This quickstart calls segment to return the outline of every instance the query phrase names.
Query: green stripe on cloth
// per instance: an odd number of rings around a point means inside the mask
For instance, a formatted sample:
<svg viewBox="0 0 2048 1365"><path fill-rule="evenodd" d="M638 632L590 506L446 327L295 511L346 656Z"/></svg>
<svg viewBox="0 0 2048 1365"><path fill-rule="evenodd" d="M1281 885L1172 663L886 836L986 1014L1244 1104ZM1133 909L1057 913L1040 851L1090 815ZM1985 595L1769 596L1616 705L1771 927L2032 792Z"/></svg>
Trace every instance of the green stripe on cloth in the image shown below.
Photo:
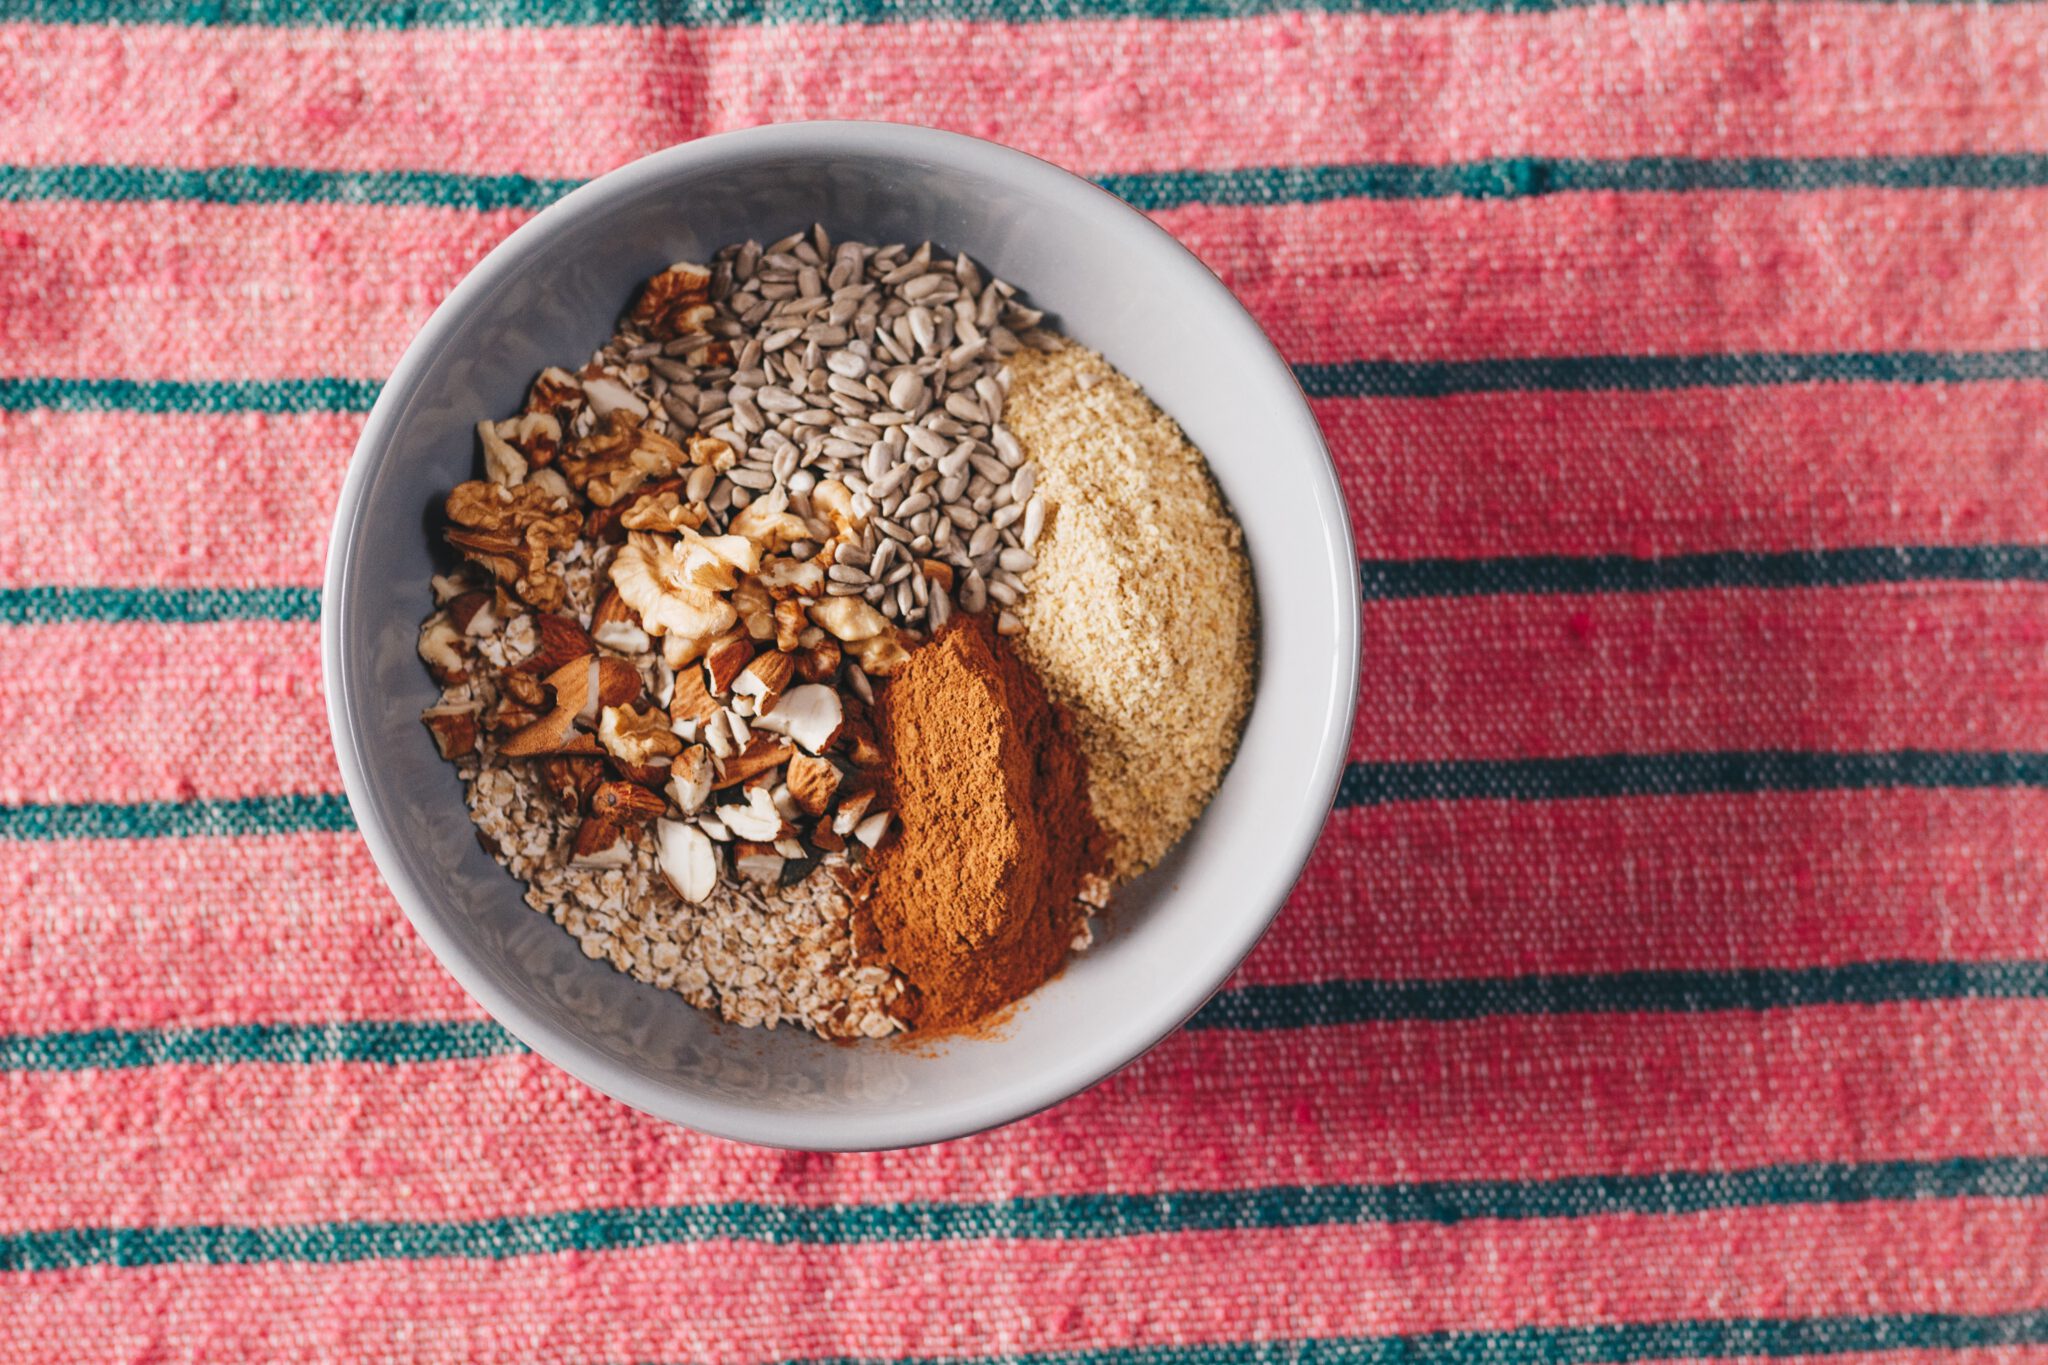
<svg viewBox="0 0 2048 1365"><path fill-rule="evenodd" d="M1934 384L2048 379L2048 349L1983 352L1777 353L1677 356L1525 357L1464 361L1357 361L1296 365L1296 376L1312 398L1431 398L1481 392L1548 391L1625 391L1827 383ZM382 385L377 380L322 377L269 380L133 380L21 376L0 378L0 410L129 411L155 414L256 412L279 413L368 411Z"/></svg>
<svg viewBox="0 0 2048 1365"><path fill-rule="evenodd" d="M1297 379L1311 398L1435 398L1485 392L1641 391L1830 383L1931 384L2048 379L2048 349L1985 352L1880 352L1524 357L1453 361L1364 360L1295 366Z"/></svg>
<svg viewBox="0 0 2048 1365"><path fill-rule="evenodd" d="M370 409L382 384L378 380L325 377L265 380L176 380L88 379L20 376L0 378L0 411L120 411L160 414L360 412Z"/></svg>
<svg viewBox="0 0 2048 1365"><path fill-rule="evenodd" d="M1957 1351L2048 1342L2048 1309L1989 1315L1922 1314L1844 1318L1699 1320L1570 1327L1533 1327L1494 1331L1453 1331L1366 1338L1316 1338L1130 1347L970 1358L837 1358L831 1361L785 1362L781 1365L1626 1365L1630 1362L1745 1357L1777 1358L1901 1350Z"/></svg>
<svg viewBox="0 0 2048 1365"><path fill-rule="evenodd" d="M345 797L339 794L261 796L180 802L26 804L0 807L0 840L120 839L266 835L350 831L356 827Z"/></svg>
<svg viewBox="0 0 2048 1365"><path fill-rule="evenodd" d="M1886 961L1811 968L1633 972L1577 975L1534 975L1508 978L1393 981L1343 980L1300 984L1244 986L1215 996L1190 1023L1191 1028L1254 1031L1399 1021L1442 1022L1504 1016L1598 1013L1696 1013L1775 1010L1815 1006L1986 999L2048 1000L2048 961L1932 962Z"/></svg>
<svg viewBox="0 0 2048 1365"><path fill-rule="evenodd" d="M0 1235L0 1272L33 1272L110 1265L328 1263L427 1258L498 1259L725 1240L781 1244L832 1245L997 1238L1082 1239L1345 1224L1557 1219L1619 1214L1668 1216L1731 1208L1964 1198L2034 1198L2048 1193L2048 1159L2008 1157L1913 1163L1787 1165L1726 1172L1677 1172L1522 1181L1275 1187L1246 1190L1043 1196L980 1204L916 1202L875 1205L784 1205L747 1202L580 1210L462 1222L342 1222L264 1226L71 1227Z"/></svg>
<svg viewBox="0 0 2048 1365"><path fill-rule="evenodd" d="M1446 1022L1501 1016L1577 1013L1693 1013L1951 1000L2048 998L2048 961L1879 962L1812 968L1683 971L1404 981L1348 980L1242 987L1216 995L1189 1023L1191 1029L1213 1031L1264 1031L1378 1022ZM0 1036L0 1071L51 1072L189 1065L369 1063L398 1065L524 1053L524 1046L493 1022L465 1021L356 1021L310 1024L251 1024L182 1029L120 1029Z"/></svg>
<svg viewBox="0 0 2048 1365"><path fill-rule="evenodd" d="M583 183L568 179L539 179L516 175L471 175L425 171L338 171L269 166L233 166L199 169L147 166L80 164L47 166L0 165L0 200L23 201L70 199L94 202L179 201L234 205L328 203L371 206L419 206L484 211L543 208Z"/></svg>
<svg viewBox="0 0 2048 1365"><path fill-rule="evenodd" d="M1351 763L1344 773L1336 803L1341 807L1424 801L1481 800L1537 801L1759 792L1917 788L1977 789L2048 786L2048 753L1899 751L1859 753L1779 751L1620 754L1534 759Z"/></svg>
<svg viewBox="0 0 2048 1365"><path fill-rule="evenodd" d="M1192 203L1249 206L1321 202L1352 198L1392 200L1457 198L1513 199L1569 193L1738 191L1797 192L1852 187L1899 189L2006 189L2048 185L2048 155L2020 154L1793 158L1629 158L1607 159L1541 158L1488 159L1439 165L1380 163L1167 172L1099 177L1097 183L1143 209L1155 211Z"/></svg>
<svg viewBox="0 0 2048 1365"><path fill-rule="evenodd" d="M1880 546L1774 552L1729 551L1645 558L1626 556L1520 556L1466 559L1367 560L1361 563L1361 588L1367 600L1506 595L1649 593L1728 588L1819 588L1924 582L2048 582L2048 545L1986 545L1982 546ZM198 588L32 586L0 589L0 625L35 625L65 622L141 622L172 625L236 621L312 622L319 618L319 589L307 587Z"/></svg>
<svg viewBox="0 0 2048 1365"><path fill-rule="evenodd" d="M68 622L195 624L232 621L310 622L318 619L319 589L307 587L216 588L89 587L41 586L0 589L0 625L35 625Z"/></svg>
<svg viewBox="0 0 2048 1365"><path fill-rule="evenodd" d="M1336 799L1340 807L1437 800L1543 800L1912 787L1969 789L2048 786L2048 753L1903 751L1868 753L1764 751L1608 755L1522 760L1468 760L1348 764ZM342 794L320 794L177 802L0 805L0 839L172 838L205 835L249 835L352 830L355 824Z"/></svg>
<svg viewBox="0 0 2048 1365"><path fill-rule="evenodd" d="M1368 600L1520 594L1650 593L1723 588L1818 588L1929 581L2022 582L2048 581L2048 545L1999 545L1967 546L1877 546L1769 552L1723 551L1656 557L1610 555L1368 560L1361 563L1361 589Z"/></svg>
<svg viewBox="0 0 2048 1365"><path fill-rule="evenodd" d="M350 1021L321 1024L254 1024L185 1029L99 1029L74 1032L0 1037L0 1071L61 1072L97 1069L121 1070L163 1065L310 1064L338 1063L405 1064L451 1061L526 1052L523 1045L492 1021Z"/></svg>
<svg viewBox="0 0 2048 1365"><path fill-rule="evenodd" d="M1714 191L1801 192L1847 187L1996 190L2048 186L2048 154L2007 153L1813 158L1509 158L1440 164L1360 163L1109 174L1095 182L1143 210L1158 211L1190 204L1258 206L1323 202L1344 199L1507 199L1590 192L1644 193ZM409 170L354 171L256 165L191 168L87 163L55 165L0 165L0 200L27 201L68 199L95 202L182 201L230 205L326 203L368 206L417 206L478 211L539 210L584 183L574 179Z"/></svg>
<svg viewBox="0 0 2048 1365"><path fill-rule="evenodd" d="M618 0L407 0L406 4L371 0L0 0L0 21L27 23L316 26L383 28L494 26L536 27L669 25L691 27L774 24L875 24L926 21L1038 23L1080 19L1236 19L1283 13L1422 15L1445 13L1550 13L1582 8L1655 8L1677 0ZM1910 0L1946 8L1955 0ZM1994 4L2018 4L2022 0L1978 0Z"/></svg>

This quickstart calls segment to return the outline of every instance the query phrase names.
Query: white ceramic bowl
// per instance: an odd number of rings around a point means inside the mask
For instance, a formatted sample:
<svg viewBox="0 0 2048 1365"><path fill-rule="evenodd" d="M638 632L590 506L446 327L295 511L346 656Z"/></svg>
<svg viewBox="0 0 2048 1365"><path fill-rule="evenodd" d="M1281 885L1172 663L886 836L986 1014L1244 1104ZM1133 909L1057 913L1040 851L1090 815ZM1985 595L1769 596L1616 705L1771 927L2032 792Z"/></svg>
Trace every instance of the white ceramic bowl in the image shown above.
<svg viewBox="0 0 2048 1365"><path fill-rule="evenodd" d="M431 950L498 1021L546 1058L629 1105L709 1133L761 1144L833 1150L912 1146L1013 1121L1084 1089L1137 1057L1192 1015L1257 941L1298 875L1323 822L1343 769L1357 678L1357 569L1341 494L1316 423L1287 366L1227 289L1167 234L1111 195L1032 156L966 137L898 125L816 122L729 133L670 149L605 175L544 211L495 249L436 311L400 361L369 417L340 494L325 583L322 651L331 722L350 805L383 875ZM795 1030L740 1030L584 957L569 935L522 903L522 888L478 847L453 769L439 760L417 716L434 691L413 650L431 568L430 510L472 469L472 423L514 410L538 369L587 360L641 280L675 260L701 258L728 241L779 236L817 220L839 236L963 248L1139 382L1202 449L1247 534L1262 614L1259 688L1240 752L1207 814L1164 866L1122 893L1095 948L1079 956L993 1039L948 1041L936 1049L825 1045Z"/></svg>

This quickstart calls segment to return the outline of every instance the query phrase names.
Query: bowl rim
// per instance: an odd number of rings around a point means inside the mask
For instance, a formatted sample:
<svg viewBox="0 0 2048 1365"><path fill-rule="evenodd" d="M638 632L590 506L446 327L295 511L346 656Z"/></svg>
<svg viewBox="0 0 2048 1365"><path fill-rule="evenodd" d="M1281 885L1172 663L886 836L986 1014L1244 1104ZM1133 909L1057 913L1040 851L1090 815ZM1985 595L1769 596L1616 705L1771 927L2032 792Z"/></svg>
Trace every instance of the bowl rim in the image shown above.
<svg viewBox="0 0 2048 1365"><path fill-rule="evenodd" d="M1108 191L1039 157L983 139L909 124L837 120L774 124L717 134L666 148L602 174L545 208L493 247L436 308L399 358L366 419L338 494L323 584L320 655L329 722L346 794L361 835L390 891L440 963L492 1018L532 1051L593 1088L636 1109L706 1134L762 1146L821 1151L880 1150L951 1140L1016 1121L1088 1089L1136 1060L1173 1033L1217 991L1269 928L1299 877L1329 815L1346 763L1359 683L1360 585L1349 515L1326 441L1294 374L1254 318L1197 256L1159 225ZM464 314L517 277L530 247L575 220L598 214L678 174L754 157L836 153L906 159L1000 178L1065 210L1129 232L1134 227L1184 264L1188 290L1208 295L1234 323L1229 343L1241 349L1265 387L1281 386L1293 399L1268 419L1287 439L1322 456L1308 495L1335 583L1336 618L1329 622L1333 671L1301 819L1271 841L1272 857L1246 905L1259 907L1217 937L1205 970L1169 984L1058 1065L1022 1075L997 1092L920 1108L913 1114L796 1113L685 1092L633 1072L570 1031L501 992L437 896L414 880L386 815L371 798L362 728L344 654L351 605L346 598L367 489L391 452L391 437L422 394L423 376Z"/></svg>

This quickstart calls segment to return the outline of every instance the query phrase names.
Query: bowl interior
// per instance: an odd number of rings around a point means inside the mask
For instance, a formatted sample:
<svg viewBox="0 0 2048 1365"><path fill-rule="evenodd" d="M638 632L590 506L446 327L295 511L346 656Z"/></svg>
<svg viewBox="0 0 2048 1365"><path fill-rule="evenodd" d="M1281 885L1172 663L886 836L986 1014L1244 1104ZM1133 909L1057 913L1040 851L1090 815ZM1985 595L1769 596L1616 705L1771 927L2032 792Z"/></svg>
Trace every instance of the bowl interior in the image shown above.
<svg viewBox="0 0 2048 1365"><path fill-rule="evenodd" d="M510 238L451 296L407 353L366 428L343 494L329 566L325 627L330 704L352 804L381 869L430 945L472 993L526 1042L595 1086L648 1111L721 1135L781 1145L848 1149L936 1140L1014 1118L1070 1094L1126 1062L1196 1009L1255 940L1306 858L1341 770L1356 674L1356 571L1341 503L1316 426L1284 366L1228 294L1195 260L1131 209L1040 161L969 139L882 125L799 125L707 139L634 164L573 195ZM1202 448L1246 531L1262 608L1261 682L1241 751L1210 811L1166 865L1122 895L1100 939L993 1037L917 1049L827 1046L802 1033L733 1028L585 957L567 934L522 904L520 887L476 844L453 769L439 761L417 716L434 692L413 651L433 561L427 517L451 485L471 475L473 422L513 410L537 369L587 360L640 280L674 260L704 257L724 242L792 231L817 219L838 235L964 248L1142 384Z"/></svg>

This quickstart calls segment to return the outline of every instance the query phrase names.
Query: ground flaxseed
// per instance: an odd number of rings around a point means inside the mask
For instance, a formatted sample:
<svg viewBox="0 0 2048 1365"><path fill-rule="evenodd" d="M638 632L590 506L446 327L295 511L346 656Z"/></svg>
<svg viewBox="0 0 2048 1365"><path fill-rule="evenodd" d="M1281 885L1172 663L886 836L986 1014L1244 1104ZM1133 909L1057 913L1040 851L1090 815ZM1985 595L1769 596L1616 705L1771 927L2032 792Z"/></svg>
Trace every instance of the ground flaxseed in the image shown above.
<svg viewBox="0 0 2048 1365"><path fill-rule="evenodd" d="M1052 510L1034 547L1037 563L1017 612L1025 628L1017 644L1052 696L1072 712L1089 770L1093 811L1110 839L1118 879L1134 876L1156 863L1199 817L1231 759L1255 684L1256 602L1240 530L1223 505L1200 453L1134 383L1093 352L1071 346L1053 353L1023 352L1014 357L1005 419L1039 470L1038 487Z"/></svg>

